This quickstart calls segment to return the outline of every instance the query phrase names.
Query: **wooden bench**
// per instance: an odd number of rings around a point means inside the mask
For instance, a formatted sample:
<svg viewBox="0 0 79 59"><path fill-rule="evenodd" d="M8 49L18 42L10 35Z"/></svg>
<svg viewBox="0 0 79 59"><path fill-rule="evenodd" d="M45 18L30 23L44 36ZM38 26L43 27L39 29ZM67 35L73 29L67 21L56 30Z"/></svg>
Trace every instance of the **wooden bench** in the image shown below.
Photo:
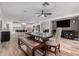
<svg viewBox="0 0 79 59"><path fill-rule="evenodd" d="M19 37L18 40L18 45L23 52L27 55L28 55L26 52L26 50L25 52L21 46L24 45L27 47L25 48L29 48L32 54L33 57L35 55L35 51L38 50L39 50L43 49L43 53L42 51L43 55L46 55L46 44L41 42L41 43L33 41L34 40L23 37Z"/></svg>

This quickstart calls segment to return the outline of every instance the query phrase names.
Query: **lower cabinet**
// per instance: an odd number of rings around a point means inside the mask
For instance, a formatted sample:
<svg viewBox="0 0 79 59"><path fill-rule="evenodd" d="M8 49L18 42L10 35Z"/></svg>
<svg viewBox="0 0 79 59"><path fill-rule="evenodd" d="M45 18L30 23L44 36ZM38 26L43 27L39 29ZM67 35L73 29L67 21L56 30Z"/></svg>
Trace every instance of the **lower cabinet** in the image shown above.
<svg viewBox="0 0 79 59"><path fill-rule="evenodd" d="M1 42L5 42L10 40L10 31L2 31L1 34Z"/></svg>

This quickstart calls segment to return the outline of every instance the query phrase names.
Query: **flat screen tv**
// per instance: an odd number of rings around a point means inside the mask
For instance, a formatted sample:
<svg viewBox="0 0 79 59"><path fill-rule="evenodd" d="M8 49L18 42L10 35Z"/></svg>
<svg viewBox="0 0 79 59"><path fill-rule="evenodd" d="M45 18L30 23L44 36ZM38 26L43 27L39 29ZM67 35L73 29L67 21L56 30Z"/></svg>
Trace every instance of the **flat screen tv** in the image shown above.
<svg viewBox="0 0 79 59"><path fill-rule="evenodd" d="M58 21L56 23L58 28L59 27L70 27L70 19L66 20L64 20Z"/></svg>

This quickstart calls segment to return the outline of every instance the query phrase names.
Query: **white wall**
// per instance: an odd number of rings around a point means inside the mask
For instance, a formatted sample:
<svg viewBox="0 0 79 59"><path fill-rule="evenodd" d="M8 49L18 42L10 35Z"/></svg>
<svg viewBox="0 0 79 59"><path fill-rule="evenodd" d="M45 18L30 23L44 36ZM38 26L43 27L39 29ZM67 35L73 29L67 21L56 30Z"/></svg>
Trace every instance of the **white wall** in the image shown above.
<svg viewBox="0 0 79 59"><path fill-rule="evenodd" d="M2 15L3 17L1 6L0 8L0 30L2 30Z"/></svg>
<svg viewBox="0 0 79 59"><path fill-rule="evenodd" d="M0 39L1 41L1 36L2 24L2 15L3 17L1 8L0 6Z"/></svg>

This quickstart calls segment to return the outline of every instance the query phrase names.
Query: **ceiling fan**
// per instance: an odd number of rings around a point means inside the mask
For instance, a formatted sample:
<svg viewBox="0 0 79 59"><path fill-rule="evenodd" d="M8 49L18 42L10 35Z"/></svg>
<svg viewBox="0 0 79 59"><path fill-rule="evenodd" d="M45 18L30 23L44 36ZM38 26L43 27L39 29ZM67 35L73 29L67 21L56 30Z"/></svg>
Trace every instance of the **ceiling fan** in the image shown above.
<svg viewBox="0 0 79 59"><path fill-rule="evenodd" d="M35 13L40 15L38 15L38 17L42 16L43 17L47 17L48 15L52 15L52 13L45 12L45 10L41 10L41 12L39 13Z"/></svg>
<svg viewBox="0 0 79 59"><path fill-rule="evenodd" d="M47 17L48 15L52 15L52 13L45 12L47 11L42 9L41 12L35 14L39 14L38 17L42 16L43 17ZM49 3L47 2L45 2L41 5L46 8L48 5L49 7Z"/></svg>

